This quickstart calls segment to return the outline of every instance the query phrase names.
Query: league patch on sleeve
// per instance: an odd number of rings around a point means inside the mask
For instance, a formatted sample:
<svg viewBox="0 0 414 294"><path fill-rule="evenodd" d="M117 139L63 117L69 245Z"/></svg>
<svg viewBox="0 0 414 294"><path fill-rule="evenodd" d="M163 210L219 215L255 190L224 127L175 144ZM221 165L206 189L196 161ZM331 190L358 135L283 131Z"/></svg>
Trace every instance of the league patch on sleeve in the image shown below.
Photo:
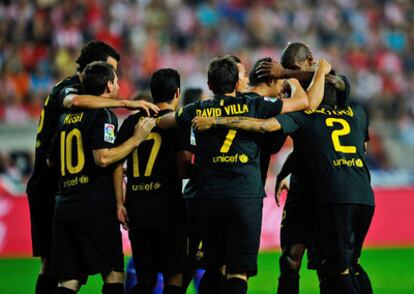
<svg viewBox="0 0 414 294"><path fill-rule="evenodd" d="M272 102L273 103L277 101L278 99L279 98L274 98L266 96L264 97L264 101Z"/></svg>
<svg viewBox="0 0 414 294"><path fill-rule="evenodd" d="M65 91L65 95L72 94L72 93L76 93L79 91L75 88L65 88L64 91Z"/></svg>
<svg viewBox="0 0 414 294"><path fill-rule="evenodd" d="M104 128L104 141L113 144L115 141L115 126L113 124L109 124L105 123Z"/></svg>

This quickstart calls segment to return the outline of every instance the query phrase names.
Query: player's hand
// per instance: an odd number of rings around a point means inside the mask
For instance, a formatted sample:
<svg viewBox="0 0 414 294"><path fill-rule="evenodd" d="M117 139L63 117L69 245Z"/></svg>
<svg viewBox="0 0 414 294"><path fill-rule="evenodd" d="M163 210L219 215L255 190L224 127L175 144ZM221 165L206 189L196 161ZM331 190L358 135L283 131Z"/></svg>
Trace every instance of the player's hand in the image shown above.
<svg viewBox="0 0 414 294"><path fill-rule="evenodd" d="M326 82L333 84L336 89L340 91L344 91L346 87L345 83L340 76L338 76L331 74L327 74L325 78Z"/></svg>
<svg viewBox="0 0 414 294"><path fill-rule="evenodd" d="M127 231L129 230L129 224L128 226L129 221L128 214L126 209L125 206L121 205L118 205L117 208L117 216L118 220L121 224L123 228Z"/></svg>
<svg viewBox="0 0 414 294"><path fill-rule="evenodd" d="M143 117L145 118L140 119L138 123L135 126L134 132L133 136L138 138L139 142L140 142L144 141L156 124L156 119L147 117Z"/></svg>
<svg viewBox="0 0 414 294"><path fill-rule="evenodd" d="M316 69L318 71L322 71L322 73L326 75L329 74L332 68L331 64L325 59L320 59L318 62Z"/></svg>
<svg viewBox="0 0 414 294"><path fill-rule="evenodd" d="M214 126L215 119L212 117L195 117L192 121L192 126L195 131L202 132L208 130Z"/></svg>
<svg viewBox="0 0 414 294"><path fill-rule="evenodd" d="M280 200L281 194L283 190L289 191L289 183L288 179L284 179L280 181L276 180L275 191L275 198L276 204L279 208L280 206Z"/></svg>
<svg viewBox="0 0 414 294"><path fill-rule="evenodd" d="M147 101L143 100L127 100L126 103L126 108L130 110L141 109L141 110L146 112L148 116L149 114L150 116L150 111L151 109L154 113L158 113L159 109L156 105Z"/></svg>
<svg viewBox="0 0 414 294"><path fill-rule="evenodd" d="M271 61L262 61L254 70L256 74L258 74L259 79L260 78L265 77L279 78L283 78L284 74L284 69L282 65L272 59Z"/></svg>

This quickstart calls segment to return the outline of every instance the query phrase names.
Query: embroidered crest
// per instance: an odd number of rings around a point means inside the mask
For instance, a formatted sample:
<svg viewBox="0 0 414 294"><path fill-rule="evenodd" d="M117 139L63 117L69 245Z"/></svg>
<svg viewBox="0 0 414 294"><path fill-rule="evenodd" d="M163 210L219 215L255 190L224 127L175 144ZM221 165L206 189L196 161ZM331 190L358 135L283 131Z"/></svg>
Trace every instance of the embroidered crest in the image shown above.
<svg viewBox="0 0 414 294"><path fill-rule="evenodd" d="M113 144L115 141L115 126L113 124L109 124L105 123L104 128L104 141Z"/></svg>

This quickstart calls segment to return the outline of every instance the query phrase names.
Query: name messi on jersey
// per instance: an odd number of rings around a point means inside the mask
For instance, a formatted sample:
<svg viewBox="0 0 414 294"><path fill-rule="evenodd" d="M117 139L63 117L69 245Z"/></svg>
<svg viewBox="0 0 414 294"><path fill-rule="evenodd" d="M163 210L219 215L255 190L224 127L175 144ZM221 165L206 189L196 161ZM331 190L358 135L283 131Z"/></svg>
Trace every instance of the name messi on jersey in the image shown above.
<svg viewBox="0 0 414 294"><path fill-rule="evenodd" d="M73 124L81 122L84 113L82 112L83 113L71 114L67 114L64 119L63 124L65 125L69 124Z"/></svg>
<svg viewBox="0 0 414 294"><path fill-rule="evenodd" d="M196 116L207 117L219 117L223 115L224 110L224 114L228 116L244 114L249 112L249 108L247 104L231 104L233 105L229 105L218 108L214 108L198 109L196 111Z"/></svg>

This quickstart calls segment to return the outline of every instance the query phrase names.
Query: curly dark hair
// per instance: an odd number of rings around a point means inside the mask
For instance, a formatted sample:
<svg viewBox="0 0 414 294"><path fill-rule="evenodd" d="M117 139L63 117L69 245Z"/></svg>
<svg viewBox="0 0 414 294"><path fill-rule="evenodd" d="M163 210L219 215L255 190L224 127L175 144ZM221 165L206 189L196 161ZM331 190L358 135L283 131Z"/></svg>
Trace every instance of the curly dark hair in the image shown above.
<svg viewBox="0 0 414 294"><path fill-rule="evenodd" d="M77 71L82 72L85 67L90 63L94 61L102 61L106 62L109 57L113 57L118 63L120 59L120 54L116 50L106 43L98 40L92 40L82 47L81 52L79 56L76 61L78 65Z"/></svg>

